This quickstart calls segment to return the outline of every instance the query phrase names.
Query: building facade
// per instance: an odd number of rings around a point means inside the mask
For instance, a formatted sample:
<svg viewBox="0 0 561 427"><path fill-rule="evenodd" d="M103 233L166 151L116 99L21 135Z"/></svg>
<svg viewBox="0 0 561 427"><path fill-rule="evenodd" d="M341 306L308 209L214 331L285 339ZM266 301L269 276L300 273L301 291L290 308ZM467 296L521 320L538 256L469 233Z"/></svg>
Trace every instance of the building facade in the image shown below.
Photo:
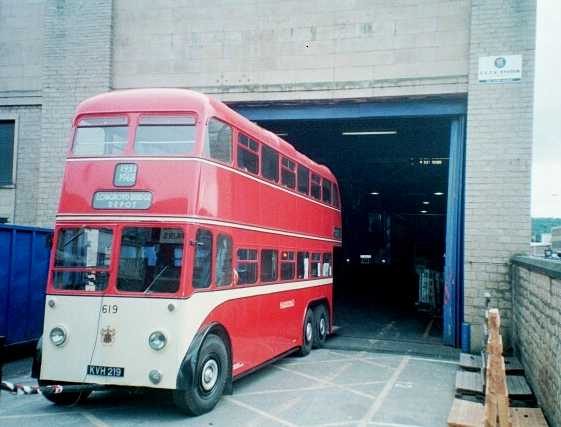
<svg viewBox="0 0 561 427"><path fill-rule="evenodd" d="M530 184L536 7L536 0L272 0L221 0L180 2L173 0L0 0L0 135L5 135L0 151L0 219L19 224L53 226L72 116L76 105L85 98L109 90L148 87L181 87L199 90L231 103L291 103L425 99L429 97L458 97L467 100L465 144L465 195L463 215L463 320L475 326L481 323L486 292L490 292L502 310L505 327L510 327L512 300L509 278L509 258L514 254L527 252L530 235ZM521 58L521 78L500 83L482 82L481 58L511 56ZM472 344L478 344L478 327L472 327Z"/></svg>

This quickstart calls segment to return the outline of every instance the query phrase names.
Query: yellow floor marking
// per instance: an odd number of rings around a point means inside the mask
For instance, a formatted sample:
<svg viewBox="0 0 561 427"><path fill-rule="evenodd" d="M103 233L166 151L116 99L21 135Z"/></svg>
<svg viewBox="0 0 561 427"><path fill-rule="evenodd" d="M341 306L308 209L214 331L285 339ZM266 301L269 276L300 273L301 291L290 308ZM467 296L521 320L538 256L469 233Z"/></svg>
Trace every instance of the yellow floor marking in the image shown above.
<svg viewBox="0 0 561 427"><path fill-rule="evenodd" d="M423 334L423 338L427 338L428 337L431 330L434 322L434 318L431 318L431 319L427 325L427 326Z"/></svg>

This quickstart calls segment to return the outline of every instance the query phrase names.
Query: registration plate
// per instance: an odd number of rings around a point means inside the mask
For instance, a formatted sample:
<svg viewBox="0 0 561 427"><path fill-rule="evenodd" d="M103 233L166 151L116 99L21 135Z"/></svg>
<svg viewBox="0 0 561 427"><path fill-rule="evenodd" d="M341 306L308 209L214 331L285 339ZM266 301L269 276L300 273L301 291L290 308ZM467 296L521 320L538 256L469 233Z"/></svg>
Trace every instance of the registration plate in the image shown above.
<svg viewBox="0 0 561 427"><path fill-rule="evenodd" d="M95 365L87 365L87 374L96 376L117 377L124 377L124 368L118 367L99 366Z"/></svg>

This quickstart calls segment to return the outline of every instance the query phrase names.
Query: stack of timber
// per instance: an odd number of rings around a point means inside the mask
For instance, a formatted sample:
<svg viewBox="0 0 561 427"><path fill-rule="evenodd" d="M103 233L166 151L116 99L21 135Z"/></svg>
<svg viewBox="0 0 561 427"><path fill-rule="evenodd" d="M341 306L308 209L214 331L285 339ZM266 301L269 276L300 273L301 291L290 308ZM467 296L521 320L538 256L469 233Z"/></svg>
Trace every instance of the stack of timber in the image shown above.
<svg viewBox="0 0 561 427"><path fill-rule="evenodd" d="M491 309L486 313L487 323L484 333L486 337L486 345L480 356L462 354L460 360L460 369L457 374L456 381L456 397L448 418L448 427L544 427L548 426L541 409L528 406L535 406L535 399L523 375L524 371L519 361L514 358L504 358L502 337L500 333L500 317L498 309Z"/></svg>

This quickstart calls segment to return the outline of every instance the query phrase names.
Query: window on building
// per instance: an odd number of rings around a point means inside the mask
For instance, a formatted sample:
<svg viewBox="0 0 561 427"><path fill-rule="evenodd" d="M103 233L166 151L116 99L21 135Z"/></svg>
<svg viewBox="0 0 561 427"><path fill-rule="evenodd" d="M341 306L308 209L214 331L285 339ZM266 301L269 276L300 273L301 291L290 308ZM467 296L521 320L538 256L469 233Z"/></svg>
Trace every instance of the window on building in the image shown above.
<svg viewBox="0 0 561 427"><path fill-rule="evenodd" d="M216 119L211 118L208 123L206 136L205 139L204 153L207 157L226 163L231 163L232 157L232 128L228 125Z"/></svg>
<svg viewBox="0 0 561 427"><path fill-rule="evenodd" d="M149 155L168 155L189 154L193 152L195 145L195 121L194 117L188 116L167 116L151 115L141 117L136 131L135 150L136 154Z"/></svg>
<svg viewBox="0 0 561 427"><path fill-rule="evenodd" d="M333 184L333 204L336 208L340 208L340 203L338 187L336 184Z"/></svg>
<svg viewBox="0 0 561 427"><path fill-rule="evenodd" d="M208 230L198 228L196 236L192 284L193 288L207 288L211 285L212 255L212 233Z"/></svg>
<svg viewBox="0 0 561 427"><path fill-rule="evenodd" d="M219 234L217 240L216 247L217 245L216 254L216 286L229 286L232 281L232 239L230 236L223 234Z"/></svg>
<svg viewBox="0 0 561 427"><path fill-rule="evenodd" d="M295 255L293 251L282 251L281 256L281 280L290 280L294 279L295 271Z"/></svg>
<svg viewBox="0 0 561 427"><path fill-rule="evenodd" d="M236 270L238 274L239 279L238 284L242 285L245 284L252 284L256 283L257 279L257 250L251 249L238 249L237 254L238 261Z"/></svg>
<svg viewBox="0 0 561 427"><path fill-rule="evenodd" d="M326 203L331 204L332 190L332 186L331 182L323 178L322 183L322 201Z"/></svg>
<svg viewBox="0 0 561 427"><path fill-rule="evenodd" d="M295 162L285 157L282 157L281 168L281 184L286 187L294 189L296 184L296 176L295 171L296 167Z"/></svg>
<svg viewBox="0 0 561 427"><path fill-rule="evenodd" d="M332 257L331 253L323 253L322 268L322 276L323 276L327 277L332 276Z"/></svg>
<svg viewBox="0 0 561 427"><path fill-rule="evenodd" d="M266 249L268 250L261 250L261 273L260 277L262 282L272 282L277 280L278 276L277 266L278 256L278 251L272 250Z"/></svg>
<svg viewBox="0 0 561 427"><path fill-rule="evenodd" d="M312 173L311 178L311 196L316 199L320 200L321 198L321 185L320 187L321 180L320 176Z"/></svg>
<svg viewBox="0 0 561 427"><path fill-rule="evenodd" d="M128 121L127 117L105 117L103 118L85 118L80 120L74 136L73 150L73 154L81 156L104 156L119 155L123 153L128 141Z"/></svg>
<svg viewBox="0 0 561 427"><path fill-rule="evenodd" d="M258 148L259 146L257 142L253 140L242 134L240 134L238 140L237 155L237 159L238 167L243 170L250 172L254 174L258 174L259 170L259 163Z"/></svg>
<svg viewBox="0 0 561 427"><path fill-rule="evenodd" d="M301 193L305 194L309 194L309 169L303 166L299 165L298 166L298 174L297 178L298 186L298 191Z"/></svg>
<svg viewBox="0 0 561 427"><path fill-rule="evenodd" d="M311 277L319 277L321 272L321 254L317 253L312 253L311 260L311 269L310 267L311 273Z"/></svg>
<svg viewBox="0 0 561 427"><path fill-rule="evenodd" d="M298 252L297 255L297 278L300 279L305 279L309 278L309 252Z"/></svg>
<svg viewBox="0 0 561 427"><path fill-rule="evenodd" d="M179 284L183 253L183 230L175 229L138 227L125 227L122 232L119 263L119 270L117 280L117 290L131 292L152 292L175 293L179 288Z"/></svg>
<svg viewBox="0 0 561 427"><path fill-rule="evenodd" d="M278 183L279 175L279 156L277 152L273 149L265 145L262 145L262 176L267 179Z"/></svg>
<svg viewBox="0 0 561 427"><path fill-rule="evenodd" d="M0 121L0 185L10 185L14 184L13 174L14 160L14 145L15 125L15 121Z"/></svg>

